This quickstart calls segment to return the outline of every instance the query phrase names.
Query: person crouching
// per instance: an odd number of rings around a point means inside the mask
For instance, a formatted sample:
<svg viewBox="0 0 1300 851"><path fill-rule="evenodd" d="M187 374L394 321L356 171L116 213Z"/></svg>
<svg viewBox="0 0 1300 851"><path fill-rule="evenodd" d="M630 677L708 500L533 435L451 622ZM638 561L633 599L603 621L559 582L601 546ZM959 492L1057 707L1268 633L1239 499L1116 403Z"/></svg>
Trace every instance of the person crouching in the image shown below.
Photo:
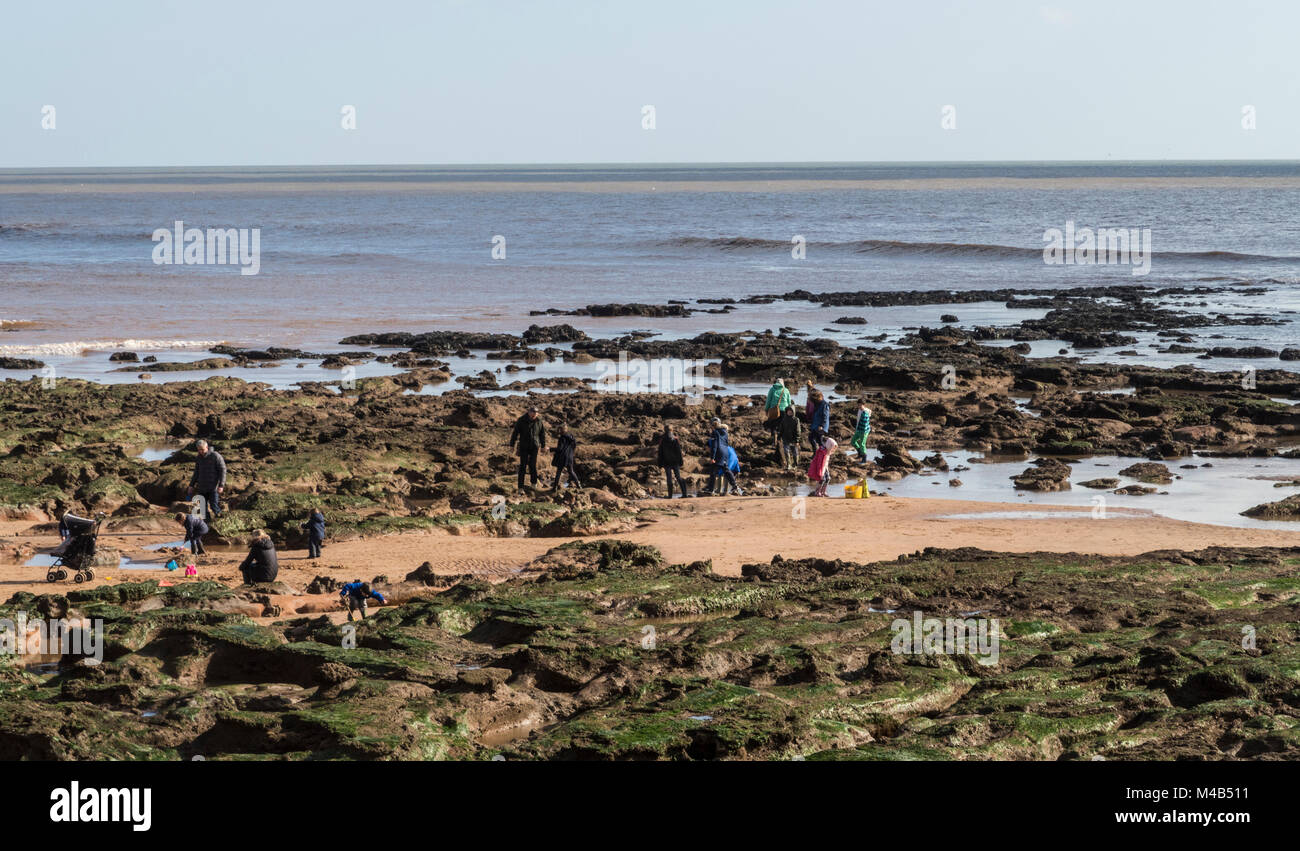
<svg viewBox="0 0 1300 851"><path fill-rule="evenodd" d="M386 605L386 598L377 590L373 589L369 582L355 581L343 585L340 593L348 607L347 621L353 621L353 611L359 610L362 620L366 620L366 612L368 600L373 598Z"/></svg>
<svg viewBox="0 0 1300 851"><path fill-rule="evenodd" d="M190 546L191 553L195 555L202 555L206 553L202 543L202 537L209 532L209 527L202 516L193 514L177 513L174 518L184 527L184 542Z"/></svg>
<svg viewBox="0 0 1300 851"><path fill-rule="evenodd" d="M254 530L248 554L239 567L243 577L244 584L248 585L274 581L278 574L278 557L272 540L262 529Z"/></svg>

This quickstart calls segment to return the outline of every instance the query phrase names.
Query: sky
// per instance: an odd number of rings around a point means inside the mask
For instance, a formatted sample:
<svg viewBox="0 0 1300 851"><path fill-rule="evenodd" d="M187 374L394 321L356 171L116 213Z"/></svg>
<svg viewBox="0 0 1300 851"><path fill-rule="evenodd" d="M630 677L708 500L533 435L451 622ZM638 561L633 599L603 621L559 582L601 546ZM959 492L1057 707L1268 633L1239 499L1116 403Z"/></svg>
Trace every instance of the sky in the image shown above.
<svg viewBox="0 0 1300 851"><path fill-rule="evenodd" d="M243 165L1206 159L1290 159L1300 157L1300 53L1292 43L1300 27L1300 3L1190 0L1033 2L691 0L628 2L389 0L276 0L169 3L44 1L6 4L0 37L0 168ZM348 106L355 110L355 128L343 127ZM653 107L654 129L644 127L646 106Z"/></svg>

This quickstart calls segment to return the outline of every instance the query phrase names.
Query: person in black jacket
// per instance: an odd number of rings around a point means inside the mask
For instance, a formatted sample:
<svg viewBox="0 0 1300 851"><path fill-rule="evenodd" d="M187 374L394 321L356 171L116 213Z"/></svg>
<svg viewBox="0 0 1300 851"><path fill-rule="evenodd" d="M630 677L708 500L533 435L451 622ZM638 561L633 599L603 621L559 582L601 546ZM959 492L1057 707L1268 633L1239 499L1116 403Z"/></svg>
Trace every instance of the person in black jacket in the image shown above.
<svg viewBox="0 0 1300 851"><path fill-rule="evenodd" d="M181 513L177 513L174 518L184 527L185 535L184 541L190 545L191 553L195 555L202 555L206 553L201 538L208 533L209 527L201 516Z"/></svg>
<svg viewBox="0 0 1300 851"><path fill-rule="evenodd" d="M523 491L525 468L529 473L531 483L534 487L538 484L537 465L538 452L546 446L546 431L544 421L540 420L538 408L534 405L529 407L527 413L516 421L512 431L509 443L513 448L517 445L519 461L517 485L519 490Z"/></svg>
<svg viewBox="0 0 1300 851"><path fill-rule="evenodd" d="M227 470L224 459L216 450L211 448L206 440L198 440L196 444L197 456L193 473L189 484L188 495L192 497L196 495L203 497L207 519L216 519L220 514L220 496L224 492Z"/></svg>
<svg viewBox="0 0 1300 851"><path fill-rule="evenodd" d="M792 406L783 411L777 423L777 428L779 459L786 471L792 471L799 463L799 447L801 424Z"/></svg>
<svg viewBox="0 0 1300 851"><path fill-rule="evenodd" d="M254 531L248 554L239 567L246 585L274 581L278 574L278 559L274 545L269 535L259 529Z"/></svg>
<svg viewBox="0 0 1300 851"><path fill-rule="evenodd" d="M574 465L575 456L577 445L576 439L569 433L567 425L562 423L552 459L552 463L555 468L555 478L551 491L559 491L561 475L567 471L569 487L581 487Z"/></svg>
<svg viewBox="0 0 1300 851"><path fill-rule="evenodd" d="M673 433L671 425L666 424L659 442L657 460L660 467L664 469L666 478L666 497L671 499L673 495L673 481L675 477L683 499L688 496L681 474L681 468L684 462L680 441Z"/></svg>

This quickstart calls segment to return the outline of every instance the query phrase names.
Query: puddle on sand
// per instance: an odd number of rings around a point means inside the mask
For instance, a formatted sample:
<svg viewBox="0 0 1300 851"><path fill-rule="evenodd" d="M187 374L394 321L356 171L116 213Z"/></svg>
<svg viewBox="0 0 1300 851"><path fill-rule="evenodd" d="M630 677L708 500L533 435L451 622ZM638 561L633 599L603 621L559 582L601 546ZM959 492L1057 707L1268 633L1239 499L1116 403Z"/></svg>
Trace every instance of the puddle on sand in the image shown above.
<svg viewBox="0 0 1300 851"><path fill-rule="evenodd" d="M529 720L523 723L495 730L475 737L475 742L482 747L500 747L527 738L537 727L535 721Z"/></svg>
<svg viewBox="0 0 1300 851"><path fill-rule="evenodd" d="M170 548L188 548L188 543L182 539L178 541L172 541L161 543L145 545L142 549L148 551L157 551Z"/></svg>
<svg viewBox="0 0 1300 851"><path fill-rule="evenodd" d="M117 569L121 570L125 569L138 570L165 569L165 562L137 561L125 556L120 556ZM46 553L41 553L33 556L22 565L26 567L43 567L48 568L54 566L56 562L56 556ZM94 568L97 573L113 569L111 565L102 565Z"/></svg>
<svg viewBox="0 0 1300 851"><path fill-rule="evenodd" d="M146 462L156 462L163 461L169 458L179 450L175 447L155 446L146 447L136 454L135 457Z"/></svg>

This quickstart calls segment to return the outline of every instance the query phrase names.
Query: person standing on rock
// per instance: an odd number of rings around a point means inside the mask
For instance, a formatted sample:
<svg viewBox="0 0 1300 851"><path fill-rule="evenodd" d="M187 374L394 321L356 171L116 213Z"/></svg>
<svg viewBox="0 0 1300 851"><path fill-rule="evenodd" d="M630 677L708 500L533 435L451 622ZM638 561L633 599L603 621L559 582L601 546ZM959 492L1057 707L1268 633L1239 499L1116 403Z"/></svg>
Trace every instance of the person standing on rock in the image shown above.
<svg viewBox="0 0 1300 851"><path fill-rule="evenodd" d="M183 525L185 536L184 541L190 545L191 553L195 555L205 555L205 550L202 543L202 537L208 533L209 527L202 516L182 513L177 513L174 518Z"/></svg>
<svg viewBox="0 0 1300 851"><path fill-rule="evenodd" d="M799 443L801 435L801 427L799 419L795 414L794 407L790 406L783 411L777 425L778 446L781 464L787 472L793 471L799 462Z"/></svg>
<svg viewBox="0 0 1300 851"><path fill-rule="evenodd" d="M716 483L721 482L721 495L727 495L730 488L738 495L742 494L735 477L735 473L739 468L738 458L729 443L729 436L727 428L716 416L713 421L714 431L708 442L713 470L710 477L708 493L713 494Z"/></svg>
<svg viewBox="0 0 1300 851"><path fill-rule="evenodd" d="M713 495L716 489L718 476L717 470L720 463L725 463L725 448L728 442L727 432L719 417L713 417L712 422L713 431L706 440L707 456L706 461L710 472L705 490L700 493L704 495Z"/></svg>
<svg viewBox="0 0 1300 851"><path fill-rule="evenodd" d="M576 487L581 488L581 483L578 477L574 466L577 444L576 440L569 432L567 424L561 424L552 461L555 471L555 477L552 488L552 492L558 492L562 473L568 472L568 481L566 487Z"/></svg>
<svg viewBox="0 0 1300 851"><path fill-rule="evenodd" d="M791 396L782 379L777 378L769 389L765 402L765 426L772 437L773 444L779 448L779 438L777 434L777 423L782 413L792 406Z"/></svg>
<svg viewBox="0 0 1300 851"><path fill-rule="evenodd" d="M810 397L810 402L813 407L810 418L810 441L814 451L821 446L822 439L830 430L830 404L821 391L813 390Z"/></svg>
<svg viewBox="0 0 1300 851"><path fill-rule="evenodd" d="M863 465L867 460L866 445L870 432L871 410L863 399L858 406L858 412L851 444L858 454L857 462Z"/></svg>
<svg viewBox="0 0 1300 851"><path fill-rule="evenodd" d="M510 439L510 447L517 447L519 462L517 478L517 489L523 491L525 471L527 468L532 486L536 487L538 483L537 460L539 451L546 447L546 430L544 422L539 416L538 408L534 404L515 422Z"/></svg>
<svg viewBox="0 0 1300 851"><path fill-rule="evenodd" d="M278 557L272 540L262 529L254 530L249 552L239 567L243 577L244 584L248 585L274 581L278 574Z"/></svg>
<svg viewBox="0 0 1300 851"><path fill-rule="evenodd" d="M302 527L308 536L308 550L310 559L316 559L320 557L325 535L325 518L321 508L317 507L312 509L307 523Z"/></svg>
<svg viewBox="0 0 1300 851"><path fill-rule="evenodd" d="M666 424L658 444L657 463L664 470L666 478L666 498L672 499L674 476L680 491L682 499L687 497L687 491L681 475L681 468L684 462L680 441L673 433L671 425Z"/></svg>
<svg viewBox="0 0 1300 851"><path fill-rule="evenodd" d="M189 498L198 495L203 498L208 519L216 519L220 513L220 496L224 491L227 470L224 458L210 446L206 440L198 440L195 446L198 454L188 491Z"/></svg>

